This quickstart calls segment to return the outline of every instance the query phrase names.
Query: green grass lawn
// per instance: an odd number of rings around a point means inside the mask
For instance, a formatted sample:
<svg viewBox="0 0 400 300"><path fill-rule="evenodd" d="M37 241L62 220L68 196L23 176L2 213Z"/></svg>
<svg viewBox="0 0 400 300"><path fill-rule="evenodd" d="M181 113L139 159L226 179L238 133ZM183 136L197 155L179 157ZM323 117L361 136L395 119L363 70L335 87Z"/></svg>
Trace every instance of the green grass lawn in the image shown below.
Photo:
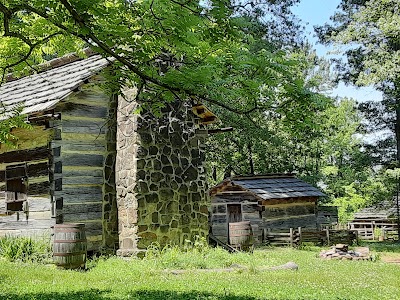
<svg viewBox="0 0 400 300"><path fill-rule="evenodd" d="M307 251L283 248L275 249L256 250L253 254L229 254L220 249L209 249L205 251L193 251L185 252L174 249L151 255L144 259L123 260L115 257L89 262L87 271L71 271L58 269L52 265L16 262L11 262L0 258L0 299L24 300L29 299L58 300L95 299L172 299L176 300L191 299L231 299L242 300L265 299L387 299L400 299L400 265L388 264L381 261L334 261L317 258L320 248L312 248ZM233 264L248 266L249 270L226 273L198 273L195 268L216 268L227 267ZM256 266L274 266L286 263L291 260L299 265L299 271L286 270L257 272ZM165 270L182 269L189 269L189 273L174 275Z"/></svg>

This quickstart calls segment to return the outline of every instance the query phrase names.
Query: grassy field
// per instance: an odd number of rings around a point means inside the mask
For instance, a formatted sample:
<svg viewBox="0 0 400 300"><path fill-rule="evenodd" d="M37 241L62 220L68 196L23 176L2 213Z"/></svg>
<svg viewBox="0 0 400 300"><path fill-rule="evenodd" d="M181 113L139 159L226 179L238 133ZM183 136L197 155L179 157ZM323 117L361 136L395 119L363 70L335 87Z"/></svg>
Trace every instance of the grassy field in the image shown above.
<svg viewBox="0 0 400 300"><path fill-rule="evenodd" d="M271 299L370 299L391 300L400 299L400 265L386 263L379 259L375 261L341 261L323 260L317 257L320 249L310 247L307 251L286 248L257 250L252 254L229 254L220 249L204 249L196 248L186 252L174 248L162 251L153 251L144 259L125 260L114 257L98 259L88 263L88 271L71 271L58 269L54 266L34 263L12 262L0 257L0 299L21 300L33 299L76 300L93 299L97 300L122 299L172 299L176 300L191 299L232 299L236 300ZM195 271L199 268L225 268L233 264L248 266L248 270L228 273L208 273ZM289 270L271 271L257 271L257 267L279 265L292 261L299 265L298 271ZM395 245L378 250L391 252L387 255L399 256L400 248ZM189 269L186 274L174 275L167 271L173 269ZM380 255L386 255L384 251Z"/></svg>

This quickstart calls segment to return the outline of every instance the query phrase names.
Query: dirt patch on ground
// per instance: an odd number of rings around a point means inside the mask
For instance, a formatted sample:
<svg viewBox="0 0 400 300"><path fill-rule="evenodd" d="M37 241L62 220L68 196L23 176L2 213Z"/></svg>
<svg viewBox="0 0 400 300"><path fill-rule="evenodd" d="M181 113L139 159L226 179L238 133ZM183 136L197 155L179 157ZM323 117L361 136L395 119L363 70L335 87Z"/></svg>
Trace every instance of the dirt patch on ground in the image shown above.
<svg viewBox="0 0 400 300"><path fill-rule="evenodd" d="M394 264L400 265L400 254L396 255L382 255L381 260L384 262Z"/></svg>

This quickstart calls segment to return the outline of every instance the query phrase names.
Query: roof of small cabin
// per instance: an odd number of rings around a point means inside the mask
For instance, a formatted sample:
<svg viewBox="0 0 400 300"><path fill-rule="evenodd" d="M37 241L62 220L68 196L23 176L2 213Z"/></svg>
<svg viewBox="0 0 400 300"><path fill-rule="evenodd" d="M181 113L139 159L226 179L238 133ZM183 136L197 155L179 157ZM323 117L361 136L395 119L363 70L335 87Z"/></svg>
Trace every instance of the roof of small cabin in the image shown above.
<svg viewBox="0 0 400 300"><path fill-rule="evenodd" d="M396 204L396 199L392 199L394 200L385 201L373 206L365 208L354 214L354 220L369 219L383 219L383 220L387 219L392 218L396 215L397 211Z"/></svg>
<svg viewBox="0 0 400 300"><path fill-rule="evenodd" d="M240 177L236 177L230 178L224 181L210 190L210 195L215 195L229 187L236 186L251 193L259 198L264 200L307 197L321 197L326 195L313 186L297 178L290 174L275 174L271 175L250 176Z"/></svg>
<svg viewBox="0 0 400 300"><path fill-rule="evenodd" d="M99 55L93 55L93 56L68 63L57 67L53 67L47 71L25 77L5 83L0 86L0 102L7 112L19 105L23 106L22 114L28 114L45 111L53 108L59 102L67 97L72 93L87 80L104 68L110 63L110 60Z"/></svg>

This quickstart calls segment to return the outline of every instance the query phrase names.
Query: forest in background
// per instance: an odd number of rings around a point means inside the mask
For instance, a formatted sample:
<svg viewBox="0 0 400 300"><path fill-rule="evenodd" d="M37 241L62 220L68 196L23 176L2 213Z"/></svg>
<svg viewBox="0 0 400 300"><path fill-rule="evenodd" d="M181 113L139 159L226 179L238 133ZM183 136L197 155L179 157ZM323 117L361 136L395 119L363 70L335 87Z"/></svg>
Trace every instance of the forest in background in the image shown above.
<svg viewBox="0 0 400 300"><path fill-rule="evenodd" d="M83 48L88 47L115 60L113 76L106 90L115 91L122 85L135 85L139 91L137 99L142 105L140 109L150 109L158 116L166 103L176 100L205 103L220 119L219 127L234 127L233 132L211 136L208 142L209 185L221 181L225 176L236 175L290 172L321 188L328 196L324 201L328 204L338 205L341 221L346 222L358 209L392 198L395 193L400 153L400 107L399 103L400 25L399 14L400 4L398 0L343 0L329 23L315 28L321 43L343 46L344 61L331 61L318 57L307 41L298 19L290 10L299 0L269 1L189 1L167 0L152 1L106 0L27 0L0 0L0 84L5 81L9 73L24 75L46 60L72 52L83 54ZM373 85L384 94L383 101L358 103L352 99L333 99L325 94L340 81L357 85ZM16 117L0 122L0 143L13 142L12 128L25 126L18 109L7 113ZM385 132L376 140L365 138L368 133Z"/></svg>

